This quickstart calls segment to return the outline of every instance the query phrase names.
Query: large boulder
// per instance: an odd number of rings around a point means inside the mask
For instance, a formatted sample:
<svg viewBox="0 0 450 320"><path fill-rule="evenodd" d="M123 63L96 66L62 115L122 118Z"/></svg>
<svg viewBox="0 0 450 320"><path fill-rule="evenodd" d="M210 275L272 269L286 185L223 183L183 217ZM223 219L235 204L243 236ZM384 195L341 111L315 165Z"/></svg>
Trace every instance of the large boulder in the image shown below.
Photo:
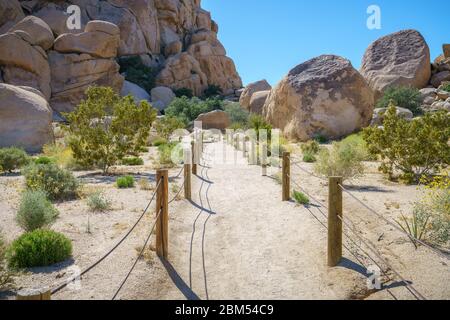
<svg viewBox="0 0 450 320"><path fill-rule="evenodd" d="M143 101L141 100L149 101L151 100L150 96L145 89L144 89L137 85L133 83L128 81L124 81L123 86L121 90L121 96L123 96L132 95L136 102Z"/></svg>
<svg viewBox="0 0 450 320"><path fill-rule="evenodd" d="M223 130L227 129L231 124L230 118L226 112L220 110L216 110L211 112L202 114L198 116L198 118L194 121L201 121L202 123L202 128L206 130L210 129L214 129Z"/></svg>
<svg viewBox="0 0 450 320"><path fill-rule="evenodd" d="M72 34L68 33L60 36L55 40L54 47L55 50L61 53L86 53L99 58L116 58L120 37L120 31L118 27L112 23L101 21L90 21L85 28L85 32L77 34Z"/></svg>
<svg viewBox="0 0 450 320"><path fill-rule="evenodd" d="M31 39L29 34L23 31L18 30L11 33L0 35L0 69L3 74L3 79L5 83L32 87L42 92L47 99L51 97L50 80L50 70L45 51L40 47L30 43Z"/></svg>
<svg viewBox="0 0 450 320"><path fill-rule="evenodd" d="M271 91L267 90L268 91L260 91L253 94L250 101L249 110L250 112L262 115L264 105Z"/></svg>
<svg viewBox="0 0 450 320"><path fill-rule="evenodd" d="M46 100L41 96L32 92L33 91L6 84L0 84L0 147L4 147L17 146L22 147L27 151L32 153L41 151L43 145L52 141L53 137L51 122L52 120L52 112Z"/></svg>
<svg viewBox="0 0 450 320"><path fill-rule="evenodd" d="M160 87L153 88L151 91L151 98L155 108L159 109L157 110L162 110L166 108L176 97L174 93L171 89L167 87L159 86Z"/></svg>
<svg viewBox="0 0 450 320"><path fill-rule="evenodd" d="M6 32L13 26L18 22L25 17L24 13L18 0L0 0L0 35Z"/></svg>
<svg viewBox="0 0 450 320"><path fill-rule="evenodd" d="M272 90L264 106L263 114L274 127L281 129L288 138L306 141L319 134L331 139L336 139L351 133L370 124L374 106L374 97L372 91L358 71L354 69L350 61L341 57L332 55L323 55L299 65L290 71L288 75Z"/></svg>
<svg viewBox="0 0 450 320"><path fill-rule="evenodd" d="M261 80L250 84L245 87L240 96L240 100L239 101L241 106L246 109L248 110L250 106L250 103L252 95L257 92L271 90L272 88L269 83L265 80Z"/></svg>
<svg viewBox="0 0 450 320"><path fill-rule="evenodd" d="M426 87L431 77L430 50L422 35L418 32L414 30L404 30L381 38L372 43L366 51L363 58L361 70L361 74L365 77L371 88L375 91L376 97L379 97L386 88L396 86L411 86L420 89Z"/></svg>
<svg viewBox="0 0 450 320"><path fill-rule="evenodd" d="M373 117L372 119L371 126L382 126L384 121L385 115L388 109L389 108L376 108L373 113ZM412 112L408 109L403 108L399 107L396 107L396 113L398 117L408 120L412 120L414 116Z"/></svg>
<svg viewBox="0 0 450 320"><path fill-rule="evenodd" d="M31 16L27 16L22 20L12 27L8 32L21 31L26 32L30 36L31 44L33 45L37 45L46 50L50 49L53 45L54 41L53 33L48 25L41 19L37 17Z"/></svg>
<svg viewBox="0 0 450 320"><path fill-rule="evenodd" d="M87 54L64 54L53 51L49 51L49 60L51 71L51 77L52 97L50 101L51 106L55 111L62 112L72 112L84 97L84 94L88 87L94 85L108 86L113 88L118 93L122 88L124 79L119 73L120 68L114 59L100 59Z"/></svg>

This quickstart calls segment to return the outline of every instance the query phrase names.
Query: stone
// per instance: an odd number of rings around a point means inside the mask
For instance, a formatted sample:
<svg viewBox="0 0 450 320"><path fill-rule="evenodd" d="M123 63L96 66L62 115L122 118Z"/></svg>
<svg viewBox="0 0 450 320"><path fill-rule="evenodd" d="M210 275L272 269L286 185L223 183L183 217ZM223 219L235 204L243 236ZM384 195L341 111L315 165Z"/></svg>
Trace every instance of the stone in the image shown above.
<svg viewBox="0 0 450 320"><path fill-rule="evenodd" d="M18 0L0 0L0 34L7 32L10 28L25 17L25 15Z"/></svg>
<svg viewBox="0 0 450 320"><path fill-rule="evenodd" d="M124 81L123 86L121 90L121 96L125 96L130 95L135 99L135 102L139 102L143 100L148 101L152 100L150 96L147 92L147 91L136 84L133 83L128 81Z"/></svg>
<svg viewBox="0 0 450 320"><path fill-rule="evenodd" d="M202 128L206 130L213 129L224 130L228 128L231 124L230 118L226 112L220 110L216 110L208 113L201 114L195 121L201 121L202 123Z"/></svg>
<svg viewBox="0 0 450 320"><path fill-rule="evenodd" d="M53 33L48 25L41 19L37 17L31 16L27 16L11 28L9 32L19 31L18 30L26 32L30 37L30 44L39 46L43 49L46 50L50 49L53 45L54 39Z"/></svg>
<svg viewBox="0 0 450 320"><path fill-rule="evenodd" d="M0 36L0 68L3 74L3 80L7 83L15 85L21 85L33 87L42 92L47 99L51 97L50 78L50 69L46 54L41 47L32 45L28 42L24 40L17 33L7 33Z"/></svg>
<svg viewBox="0 0 450 320"><path fill-rule="evenodd" d="M420 89L426 87L430 79L431 73L430 50L422 35L418 32L414 30L404 30L386 36L379 39L372 43L365 52L362 62L361 73L367 81L369 85L375 92L376 98L380 97L383 91L389 87L398 86L411 86Z"/></svg>
<svg viewBox="0 0 450 320"><path fill-rule="evenodd" d="M106 33L113 36L120 36L120 30L117 25L114 24L106 21L94 20L88 22L85 28L85 32L101 32Z"/></svg>
<svg viewBox="0 0 450 320"><path fill-rule="evenodd" d="M445 71L437 73L436 74L432 76L430 83L436 88L438 88L441 84L442 82L446 81L450 81L450 71Z"/></svg>
<svg viewBox="0 0 450 320"><path fill-rule="evenodd" d="M242 95L245 89L246 88L239 88L241 89L236 89L234 93L237 98L240 98Z"/></svg>
<svg viewBox="0 0 450 320"><path fill-rule="evenodd" d="M261 80L250 84L245 87L240 96L240 104L243 108L248 110L250 106L250 101L252 96L255 92L271 90L272 88L269 83L265 80Z"/></svg>
<svg viewBox="0 0 450 320"><path fill-rule="evenodd" d="M262 115L264 105L271 91L267 90L268 91L263 91L255 92L252 96L250 101L249 110L250 112Z"/></svg>
<svg viewBox="0 0 450 320"><path fill-rule="evenodd" d="M373 92L359 72L354 69L350 61L342 57L331 55L323 55L303 63L292 69L284 79L273 89L266 102L263 109L263 114L272 126L281 130L288 139L295 139L306 142L318 134L330 139L338 139L369 125L372 118L374 105L374 97Z"/></svg>
<svg viewBox="0 0 450 320"><path fill-rule="evenodd" d="M450 92L443 90L439 90L436 92L436 96L437 95L439 99L444 100L448 100L446 99L450 98Z"/></svg>
<svg viewBox="0 0 450 320"><path fill-rule="evenodd" d="M43 20L50 28L53 32L56 37L66 33L79 33L83 31L85 26L88 21L88 17L86 15L84 11L82 11L81 24L81 29L74 29L72 30L67 27L67 20L69 16L66 12L65 7L60 6L55 3L46 3L45 6L38 6L37 10L32 12L33 15Z"/></svg>
<svg viewBox="0 0 450 320"><path fill-rule="evenodd" d="M164 55L167 57L174 55L176 55L182 52L183 45L182 45L181 41L177 40L177 41L172 42L166 46L165 50L164 51Z"/></svg>
<svg viewBox="0 0 450 320"><path fill-rule="evenodd" d="M371 126L381 126L383 125L385 113L387 112L388 108L376 108L373 113L373 117L372 119ZM414 117L413 113L409 110L404 108L396 107L396 115L400 117L407 120L412 120Z"/></svg>
<svg viewBox="0 0 450 320"><path fill-rule="evenodd" d="M40 152L43 146L53 140L53 136L51 123L52 119L52 112L47 102L43 97L32 92L9 84L0 84L0 147L10 147L12 146L23 147L27 152L34 153Z"/></svg>
<svg viewBox="0 0 450 320"><path fill-rule="evenodd" d="M61 53L86 53L99 58L115 58L117 55L119 43L120 39L117 26L109 23L108 26L106 23L100 26L99 22L90 22L86 27L86 31L78 34L72 34L68 33L60 36L55 40L54 47L55 50ZM108 33L101 31L97 31L96 29L108 30ZM92 30L94 31L87 31Z"/></svg>
<svg viewBox="0 0 450 320"><path fill-rule="evenodd" d="M450 58L450 44L445 44L443 45L443 49L444 57L446 58Z"/></svg>
<svg viewBox="0 0 450 320"><path fill-rule="evenodd" d="M58 112L72 112L75 108L85 96L85 92L89 86L95 85L112 87L115 91L119 93L123 86L124 79L119 73L119 66L114 59L100 59L87 54L64 54L53 51L49 51L49 60L51 71L51 77L52 97L49 103L53 109Z"/></svg>
<svg viewBox="0 0 450 320"><path fill-rule="evenodd" d="M176 97L174 93L171 88L160 86L159 87L153 88L151 91L151 96L152 102L161 102L162 108L158 108L158 110L161 110L166 108Z"/></svg>

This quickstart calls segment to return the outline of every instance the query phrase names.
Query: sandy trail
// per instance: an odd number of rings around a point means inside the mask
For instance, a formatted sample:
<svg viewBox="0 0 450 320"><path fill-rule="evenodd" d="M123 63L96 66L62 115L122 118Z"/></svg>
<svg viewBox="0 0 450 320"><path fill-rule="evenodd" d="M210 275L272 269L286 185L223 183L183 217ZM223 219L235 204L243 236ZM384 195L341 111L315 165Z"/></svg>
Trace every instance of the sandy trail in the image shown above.
<svg viewBox="0 0 450 320"><path fill-rule="evenodd" d="M260 167L247 165L241 152L236 153L230 146L219 143L205 145L204 162L193 182L193 200L191 204L186 201L171 209L169 262L171 266L171 272L176 274L176 286L168 287L166 295L160 298L173 299L185 298L214 299L346 299L365 288L365 278L356 271L352 270L352 264L334 269L326 268L326 232L305 207L296 206L293 202L281 202L281 187L274 179L261 176ZM223 164L224 155L228 160L236 159L238 164Z"/></svg>

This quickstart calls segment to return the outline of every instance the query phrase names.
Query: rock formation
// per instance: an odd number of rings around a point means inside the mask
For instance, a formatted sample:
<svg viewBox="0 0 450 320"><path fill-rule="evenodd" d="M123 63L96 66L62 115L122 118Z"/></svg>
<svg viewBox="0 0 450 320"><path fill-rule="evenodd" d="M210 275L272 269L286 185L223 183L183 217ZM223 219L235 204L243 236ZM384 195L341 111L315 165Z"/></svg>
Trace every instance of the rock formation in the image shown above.
<svg viewBox="0 0 450 320"><path fill-rule="evenodd" d="M373 92L364 79L348 60L337 56L329 55L324 55L303 63L292 69L289 73L271 92L264 106L263 113L267 120L275 127L279 128L289 138L305 141L319 134L328 138L336 139L351 133L369 124L372 117L374 102Z"/></svg>
<svg viewBox="0 0 450 320"><path fill-rule="evenodd" d="M426 87L429 81L431 75L430 60L430 50L422 35L418 32L414 30L404 30L386 36L377 40L369 46L364 55L360 72L365 78L370 86L375 92L376 97L380 97L382 92L388 87L401 86L411 86L420 89Z"/></svg>
<svg viewBox="0 0 450 320"><path fill-rule="evenodd" d="M230 118L226 112L220 110L216 110L211 112L199 115L197 119L194 121L201 121L202 123L202 128L206 130L210 129L214 129L223 130L227 129L231 124Z"/></svg>
<svg viewBox="0 0 450 320"><path fill-rule="evenodd" d="M240 99L239 102L240 104L243 108L248 110L250 106L250 102L253 94L257 92L271 90L272 88L269 83L265 80L261 80L256 82L248 84L244 89L240 95Z"/></svg>

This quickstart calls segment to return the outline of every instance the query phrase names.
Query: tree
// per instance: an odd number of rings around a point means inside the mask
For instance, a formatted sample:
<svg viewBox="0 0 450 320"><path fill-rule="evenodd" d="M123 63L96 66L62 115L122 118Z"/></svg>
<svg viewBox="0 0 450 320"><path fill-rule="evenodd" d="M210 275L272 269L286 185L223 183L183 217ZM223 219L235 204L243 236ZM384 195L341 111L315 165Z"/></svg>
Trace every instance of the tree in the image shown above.
<svg viewBox="0 0 450 320"><path fill-rule="evenodd" d="M449 165L450 161L450 149L448 145L450 137L450 115L445 111L425 114L423 117L408 121L397 116L395 107L391 105L386 113L383 128L370 127L365 129L363 133L370 154L380 156L383 162L379 170L388 175L392 180L396 171L401 171L400 178L409 183L418 182L421 177L432 174Z"/></svg>
<svg viewBox="0 0 450 320"><path fill-rule="evenodd" d="M382 97L377 103L377 108L385 108L389 107L391 103L398 107L404 108L410 110L415 115L420 115L422 112L421 107L423 100L420 93L418 89L409 87L389 87L384 93Z"/></svg>
<svg viewBox="0 0 450 320"><path fill-rule="evenodd" d="M128 96L121 98L111 88L103 87L91 87L86 91L87 98L81 102L74 112L65 115L70 124L65 128L69 134L69 145L73 151L74 157L78 163L87 166L96 166L102 169L103 173L107 173L109 168L127 155L133 153L137 153L146 143L152 124L156 118L156 111L145 101L136 104L132 96Z"/></svg>

